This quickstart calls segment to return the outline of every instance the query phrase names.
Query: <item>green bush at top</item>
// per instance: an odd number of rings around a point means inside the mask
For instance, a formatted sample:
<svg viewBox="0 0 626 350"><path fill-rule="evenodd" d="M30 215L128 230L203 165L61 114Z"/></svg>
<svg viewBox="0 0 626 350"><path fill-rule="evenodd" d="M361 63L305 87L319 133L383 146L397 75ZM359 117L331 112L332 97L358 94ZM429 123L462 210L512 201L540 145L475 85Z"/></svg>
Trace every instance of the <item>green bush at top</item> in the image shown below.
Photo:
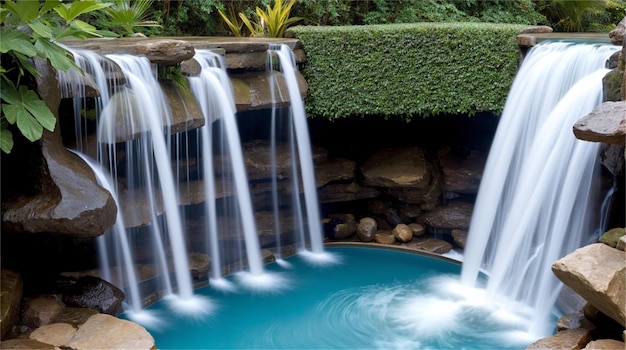
<svg viewBox="0 0 626 350"><path fill-rule="evenodd" d="M306 103L308 115L325 117L330 119L368 115L399 116L409 120L414 117L441 114L473 114L480 111L501 112L514 77L519 67L519 50L515 39L522 27L518 25L474 23L419 23L369 26L319 27L298 26L291 29L302 43L308 60L301 71L309 85Z"/></svg>

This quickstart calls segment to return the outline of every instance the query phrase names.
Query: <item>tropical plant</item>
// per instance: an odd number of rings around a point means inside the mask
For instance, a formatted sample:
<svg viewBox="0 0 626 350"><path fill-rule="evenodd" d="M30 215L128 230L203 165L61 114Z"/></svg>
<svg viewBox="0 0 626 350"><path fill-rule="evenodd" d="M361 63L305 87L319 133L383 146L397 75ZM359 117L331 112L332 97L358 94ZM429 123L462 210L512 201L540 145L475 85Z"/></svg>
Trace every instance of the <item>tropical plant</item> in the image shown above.
<svg viewBox="0 0 626 350"><path fill-rule="evenodd" d="M0 119L0 147L4 153L9 153L13 147L13 134L9 125L16 125L20 133L31 142L40 139L44 128L53 132L56 122L54 115L33 89L32 77L40 77L41 73L35 68L32 59L37 57L48 60L56 70L66 70L72 67L78 69L67 50L58 44L59 39L81 39L102 36L102 32L78 17L111 6L97 1L77 1L65 4L58 0L35 1L27 0L5 0L0 5L0 53L2 57L0 68L0 96L2 109Z"/></svg>
<svg viewBox="0 0 626 350"><path fill-rule="evenodd" d="M101 11L106 18L101 18L103 28L107 26L119 33L123 35L135 34L135 27L161 27L157 21L147 19L150 15L152 11L152 7L153 0L106 0L112 5Z"/></svg>
<svg viewBox="0 0 626 350"><path fill-rule="evenodd" d="M608 4L606 0L580 0L576 1L562 0L554 0L551 5L553 10L559 21L556 23L557 29L568 32L579 32L584 31L584 25L583 18L586 13L593 13L595 14L604 10Z"/></svg>
<svg viewBox="0 0 626 350"><path fill-rule="evenodd" d="M228 15L224 13L225 12L218 8L218 12L234 36L239 37L243 36L242 31L244 23L241 19L235 12L232 7L229 7Z"/></svg>
<svg viewBox="0 0 626 350"><path fill-rule="evenodd" d="M256 6L255 13L257 17L257 22L252 22L243 12L239 12L239 16L253 37L254 36L283 37L286 29L293 24L303 19L299 17L290 17L291 10L296 0L289 0L285 3L281 0L275 0L274 7L268 4L265 11Z"/></svg>

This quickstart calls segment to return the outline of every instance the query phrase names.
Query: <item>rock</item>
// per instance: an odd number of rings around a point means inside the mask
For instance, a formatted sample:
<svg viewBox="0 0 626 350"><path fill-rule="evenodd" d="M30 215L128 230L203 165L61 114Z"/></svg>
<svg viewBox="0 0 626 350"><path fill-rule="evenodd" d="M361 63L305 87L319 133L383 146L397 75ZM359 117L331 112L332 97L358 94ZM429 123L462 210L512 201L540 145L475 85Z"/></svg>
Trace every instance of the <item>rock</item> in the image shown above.
<svg viewBox="0 0 626 350"><path fill-rule="evenodd" d="M468 230L469 228L471 217L473 209L473 205L469 203L457 201L452 201L446 206L440 206L429 212L421 214L418 218L418 222L426 224L427 226L439 229L455 229Z"/></svg>
<svg viewBox="0 0 626 350"><path fill-rule="evenodd" d="M434 171L432 164L426 158L424 150L418 147L407 147L405 148L385 148L378 151L370 156L360 169L363 175L363 184L376 187L391 188L418 189L426 191L430 189Z"/></svg>
<svg viewBox="0 0 626 350"><path fill-rule="evenodd" d="M395 237L391 230L379 230L375 235L374 239L376 243L385 244L390 245L395 243L396 241Z"/></svg>
<svg viewBox="0 0 626 350"><path fill-rule="evenodd" d="M356 232L359 239L364 242L369 242L374 240L376 234L378 229L378 225L374 219L370 217L365 217L360 220L357 226Z"/></svg>
<svg viewBox="0 0 626 350"><path fill-rule="evenodd" d="M616 248L622 251L626 251L626 236L621 236L617 244Z"/></svg>
<svg viewBox="0 0 626 350"><path fill-rule="evenodd" d="M55 319L55 323L66 323L72 325L76 327L84 323L92 316L99 313L97 311L92 309L72 307L64 307Z"/></svg>
<svg viewBox="0 0 626 350"><path fill-rule="evenodd" d="M525 27L520 30L520 34L539 33L551 33L553 32L553 28L543 25L540 25L536 26L531 26Z"/></svg>
<svg viewBox="0 0 626 350"><path fill-rule="evenodd" d="M343 158L333 158L319 164L315 168L315 178L317 187L321 187L335 181L348 181L353 182L356 168L356 164L354 161Z"/></svg>
<svg viewBox="0 0 626 350"><path fill-rule="evenodd" d="M377 189L370 187L365 187L361 186L356 182L349 183L334 183L328 184L319 189L318 190L318 198L321 203L345 202L379 197L380 193Z"/></svg>
<svg viewBox="0 0 626 350"><path fill-rule="evenodd" d="M93 276L83 276L77 280L74 284L65 290L62 297L63 302L68 306L88 308L96 310L102 313L113 315L118 315L122 310L122 303L124 299L124 292L112 284L100 278Z"/></svg>
<svg viewBox="0 0 626 350"><path fill-rule="evenodd" d="M104 314L96 314L88 319L64 345L63 343L63 348L78 349L147 349L156 349L154 338L142 327L135 323Z"/></svg>
<svg viewBox="0 0 626 350"><path fill-rule="evenodd" d="M556 327L558 331L561 331L571 329L583 328L592 331L596 328L585 316L581 311L577 312L570 313L561 317L557 322Z"/></svg>
<svg viewBox="0 0 626 350"><path fill-rule="evenodd" d="M146 56L150 62L160 65L175 65L192 58L195 54L195 48L188 42L180 40L168 39L161 39L157 40L140 40L136 42L136 54Z"/></svg>
<svg viewBox="0 0 626 350"><path fill-rule="evenodd" d="M41 295L25 299L21 319L23 324L24 324L31 328L37 328L52 323L62 310L62 306L59 300L53 295Z"/></svg>
<svg viewBox="0 0 626 350"><path fill-rule="evenodd" d="M290 146L286 143L280 143L274 146L276 151L275 160L276 164L272 170L271 157L271 145L269 141L265 140L253 140L243 143L242 148L245 158L244 160L249 180L266 180L272 178L272 171L274 171L278 180L290 179L292 166L292 155L290 150ZM328 159L328 151L321 147L312 146L313 163L317 165L324 162ZM226 174L226 170L216 166L217 175L222 175ZM219 160L216 165L222 164Z"/></svg>
<svg viewBox="0 0 626 350"><path fill-rule="evenodd" d="M608 35L611 41L614 45L618 45L620 46L624 45L624 39L626 35L626 17L623 18L613 30L610 31Z"/></svg>
<svg viewBox="0 0 626 350"><path fill-rule="evenodd" d="M407 225L405 224L398 224L392 231L396 240L402 242L409 242L413 237L413 232L411 228Z"/></svg>
<svg viewBox="0 0 626 350"><path fill-rule="evenodd" d="M191 273L193 279L207 279L211 262L211 258L207 254L203 253L198 253L190 252L189 255L189 265Z"/></svg>
<svg viewBox="0 0 626 350"><path fill-rule="evenodd" d="M618 176L624 175L625 169L625 160L624 152L625 148L622 146L611 144L604 144L600 153L600 160L602 165L612 174Z"/></svg>
<svg viewBox="0 0 626 350"><path fill-rule="evenodd" d="M589 342L583 349L592 350L609 350L626 349L626 344L622 341L611 339L600 339Z"/></svg>
<svg viewBox="0 0 626 350"><path fill-rule="evenodd" d="M555 335L537 340L526 348L528 350L545 350L552 349L556 350L575 349L580 349L590 342L592 338L590 331L585 329L578 328L576 329L566 330L556 333Z"/></svg>
<svg viewBox="0 0 626 350"><path fill-rule="evenodd" d="M615 249L601 243L597 243L580 248L555 262L551 267L556 277L575 291L596 308L622 325L626 325L626 252Z"/></svg>
<svg viewBox="0 0 626 350"><path fill-rule="evenodd" d="M429 239L414 243L408 243L406 246L417 250L421 250L437 254L444 254L448 252L452 249L452 245L448 242L443 240L435 239Z"/></svg>
<svg viewBox="0 0 626 350"><path fill-rule="evenodd" d="M43 326L36 329L29 335L29 338L40 341L40 342L50 344L58 347L62 345L66 342L75 334L76 330L72 325L65 323L54 323L47 325Z"/></svg>
<svg viewBox="0 0 626 350"><path fill-rule="evenodd" d="M616 102L621 100L621 89L623 81L624 72L618 69L613 69L604 76L602 80L603 84L603 102ZM613 61L609 58L608 65L616 65L617 63L615 59ZM614 54L610 57L615 57L616 55ZM621 54L619 52L615 54Z"/></svg>
<svg viewBox="0 0 626 350"><path fill-rule="evenodd" d="M199 76L201 72L202 67L198 61L194 59L192 59L181 62L180 68L182 73L186 76Z"/></svg>
<svg viewBox="0 0 626 350"><path fill-rule="evenodd" d="M3 175L3 198L11 193L4 188L24 186L24 179L34 181L28 185L33 187L28 195L20 194L3 204L2 217L2 229L16 232L33 233L50 233L85 238L93 238L101 235L113 225L115 221L117 208L111 194L99 185L92 170L81 158L67 150L62 141L58 121L58 113L60 102L60 93L55 74L47 63L37 58L35 64L38 71L42 73L41 77L37 78L38 92L57 119L57 124L54 133L44 130L41 140L28 146L32 148L27 154L20 154L17 149L8 157L3 159L3 165L13 170L15 178Z"/></svg>
<svg viewBox="0 0 626 350"><path fill-rule="evenodd" d="M473 194L477 193L481 180L484 167L486 163L486 156L482 153L475 151L470 151L466 153L453 152L446 148L438 152L440 165L443 173L443 185L446 191L463 194Z"/></svg>
<svg viewBox="0 0 626 350"><path fill-rule="evenodd" d="M459 247L464 249L466 244L468 233L468 232L464 230L454 229L452 230L451 231L451 235L453 239L455 245Z"/></svg>
<svg viewBox="0 0 626 350"><path fill-rule="evenodd" d="M356 232L357 228L356 218L351 214L334 214L329 216L329 220L326 221L325 225L325 231L330 238L339 239L343 239L347 238L352 235Z"/></svg>
<svg viewBox="0 0 626 350"><path fill-rule="evenodd" d="M46 350L50 349L54 350L58 350L59 348L53 345L40 342L40 341L32 339L12 339L0 342L0 349L12 349L19 350L17 349L32 350Z"/></svg>
<svg viewBox="0 0 626 350"><path fill-rule="evenodd" d="M614 228L609 230L602 234L598 242L603 243L613 248L616 248L619 240L626 234L626 230L623 228Z"/></svg>
<svg viewBox="0 0 626 350"><path fill-rule="evenodd" d="M1 269L0 282L0 298L1 302L0 307L0 340L3 340L8 335L10 331L17 322L19 318L20 309L22 300L23 284L20 274L18 272L8 269Z"/></svg>
<svg viewBox="0 0 626 350"><path fill-rule="evenodd" d="M426 230L424 226L418 223L411 223L408 225L412 232L414 237L418 237L423 236L426 232Z"/></svg>
<svg viewBox="0 0 626 350"><path fill-rule="evenodd" d="M579 139L588 141L608 143L624 146L626 145L626 101L611 101L602 103L591 112L574 124L573 129L575 136Z"/></svg>

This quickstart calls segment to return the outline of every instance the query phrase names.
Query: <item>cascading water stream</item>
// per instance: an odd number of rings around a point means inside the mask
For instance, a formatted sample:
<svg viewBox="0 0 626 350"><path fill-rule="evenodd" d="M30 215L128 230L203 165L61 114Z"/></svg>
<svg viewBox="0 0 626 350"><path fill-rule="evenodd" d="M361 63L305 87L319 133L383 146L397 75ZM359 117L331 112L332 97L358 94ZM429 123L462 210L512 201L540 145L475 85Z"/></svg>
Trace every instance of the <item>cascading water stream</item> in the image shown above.
<svg viewBox="0 0 626 350"><path fill-rule="evenodd" d="M201 65L202 69L199 77L189 77L191 88L206 118L206 125L201 128L204 168L209 221L209 237L212 257L215 263L212 272L215 279L221 278L220 253L218 239L218 229L215 217L215 211L210 207L215 205L215 191L213 179L211 136L211 123L216 122L222 123L224 135L230 158L238 206L238 210L245 240L245 251L251 276L264 276L264 268L246 172L239 134L235 118L235 105L230 82L226 75L224 61L219 62L217 55L207 50L197 50L195 58Z"/></svg>
<svg viewBox="0 0 626 350"><path fill-rule="evenodd" d="M287 45L271 46L270 53L275 53L279 59L280 68L286 83L291 103L290 110L297 143L298 158L300 163L302 182L304 190L305 206L312 254L320 254L324 253L322 238L321 218L318 205L317 189L315 184L313 160L304 106L295 74L295 59L291 50ZM269 86L273 89L275 81ZM298 194L297 187L294 193ZM277 79L273 75L271 79ZM293 172L295 177L296 171Z"/></svg>
<svg viewBox="0 0 626 350"><path fill-rule="evenodd" d="M595 172L598 146L592 143L577 140L571 131L571 126L602 102L602 78L608 70L603 68L607 59L618 49L609 45L587 45L556 42L536 45L527 55L517 75L510 92L488 158L475 206L465 251L461 280L464 285L474 285L481 269L489 276L486 289L488 298L511 298L533 309L529 332L538 337L550 334L553 325L548 322L561 285L552 274L550 267L553 262L582 245L593 228L594 223L592 178Z"/></svg>

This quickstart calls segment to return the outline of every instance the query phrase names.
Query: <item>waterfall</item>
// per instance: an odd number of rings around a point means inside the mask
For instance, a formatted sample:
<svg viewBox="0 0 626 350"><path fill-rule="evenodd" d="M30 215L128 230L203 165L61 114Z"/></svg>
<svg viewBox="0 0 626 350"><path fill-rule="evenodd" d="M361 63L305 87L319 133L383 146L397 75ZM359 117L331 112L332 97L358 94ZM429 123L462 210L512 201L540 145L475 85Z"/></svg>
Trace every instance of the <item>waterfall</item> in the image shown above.
<svg viewBox="0 0 626 350"><path fill-rule="evenodd" d="M226 140L225 153L219 158L224 159L228 154L231 166L238 206L238 215L245 240L245 251L250 271L253 275L262 275L264 270L252 204L237 125L235 116L236 111L231 84L226 74L226 68L222 57L207 50L197 50L194 59L200 63L202 70L198 77L189 77L190 86L206 118L206 125L201 128L202 155L206 197L206 214L211 256L213 261L212 273L215 280L221 280L221 253L219 247L219 230L217 222L214 174L213 164L212 131L213 117L217 116L216 122L221 122L223 135L220 139Z"/></svg>
<svg viewBox="0 0 626 350"><path fill-rule="evenodd" d="M291 104L289 109L290 121L289 131L295 134L295 145L292 137L291 149L293 154L297 148L297 158L300 164L300 171L304 193L306 215L311 249L311 254L324 255L322 236L321 218L319 210L319 205L315 180L313 160L305 111L303 102L295 73L296 69L294 56L292 50L286 45L271 45L268 55L271 61L272 52L278 57L280 68L286 84ZM294 200L294 211L298 214L302 212L299 194L299 182L297 169L292 168L292 176ZM295 226L299 232L301 245L299 249L303 252L305 251L304 238L304 223L299 219ZM270 68L274 65L270 62L269 66L271 74L270 79L270 89L273 95L278 84L275 70ZM272 112L272 135L274 135L274 126L275 106ZM296 165L296 155L293 156L292 166ZM272 138L272 145L276 142Z"/></svg>
<svg viewBox="0 0 626 350"><path fill-rule="evenodd" d="M576 140L571 129L573 124L602 102L602 77L609 71L604 68L606 60L618 48L608 45L593 45L552 42L535 46L528 53L512 85L487 161L472 218L466 247L461 279L464 285L474 285L481 270L488 275L486 290L489 299L510 298L533 309L529 332L538 337L550 334L553 326L549 321L552 310L562 285L551 273L552 263L585 243L597 224L593 218L599 215L594 210L597 198L593 178L597 170L598 144Z"/></svg>

